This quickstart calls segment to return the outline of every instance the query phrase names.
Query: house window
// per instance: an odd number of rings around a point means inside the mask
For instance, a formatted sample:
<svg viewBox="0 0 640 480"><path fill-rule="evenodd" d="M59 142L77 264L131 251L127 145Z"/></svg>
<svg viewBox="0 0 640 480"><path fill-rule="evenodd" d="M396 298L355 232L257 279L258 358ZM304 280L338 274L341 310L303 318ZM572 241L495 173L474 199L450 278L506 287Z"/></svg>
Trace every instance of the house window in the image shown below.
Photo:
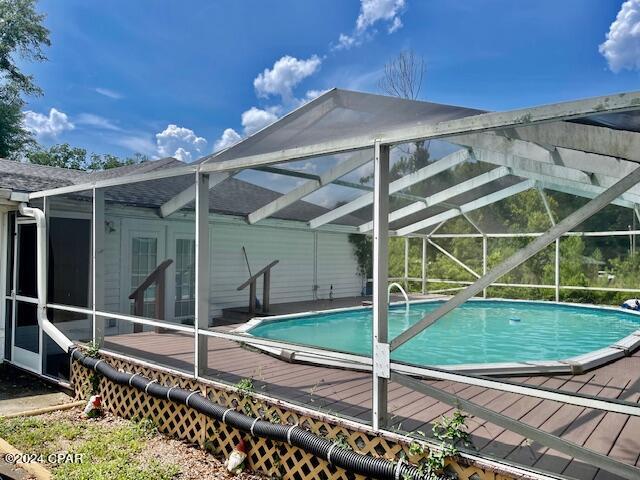
<svg viewBox="0 0 640 480"><path fill-rule="evenodd" d="M193 318L195 314L195 240L191 239L176 239L175 277L176 292L175 313L175 318Z"/></svg>
<svg viewBox="0 0 640 480"><path fill-rule="evenodd" d="M134 237L132 240L132 254L131 259L132 263L131 274L131 284L133 289L137 288L157 266L157 255L158 243L156 238L150 237ZM145 291L144 298L144 317L155 318L155 302L156 288L154 283Z"/></svg>

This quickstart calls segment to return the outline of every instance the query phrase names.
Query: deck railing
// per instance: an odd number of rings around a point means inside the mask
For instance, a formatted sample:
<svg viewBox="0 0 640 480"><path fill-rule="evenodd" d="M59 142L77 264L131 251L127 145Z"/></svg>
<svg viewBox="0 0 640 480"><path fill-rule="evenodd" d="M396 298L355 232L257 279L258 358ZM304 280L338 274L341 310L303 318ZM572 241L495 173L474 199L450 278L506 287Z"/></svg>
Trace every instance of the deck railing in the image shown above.
<svg viewBox="0 0 640 480"><path fill-rule="evenodd" d="M268 313L270 304L270 285L271 269L280 262L279 260L275 260L263 268L238 287L237 290L240 291L249 286L249 313L252 314L256 312L256 300L257 280L264 275L263 285L262 313Z"/></svg>
<svg viewBox="0 0 640 480"><path fill-rule="evenodd" d="M165 298L166 282L165 273L168 267L173 263L173 259L166 259L157 266L140 284L129 296L128 298L134 301L134 316L144 316L145 293L152 285L156 284L155 303L155 318L161 320L165 320ZM138 324L134 324L134 333L142 332L142 325ZM156 331L160 330L156 327Z"/></svg>

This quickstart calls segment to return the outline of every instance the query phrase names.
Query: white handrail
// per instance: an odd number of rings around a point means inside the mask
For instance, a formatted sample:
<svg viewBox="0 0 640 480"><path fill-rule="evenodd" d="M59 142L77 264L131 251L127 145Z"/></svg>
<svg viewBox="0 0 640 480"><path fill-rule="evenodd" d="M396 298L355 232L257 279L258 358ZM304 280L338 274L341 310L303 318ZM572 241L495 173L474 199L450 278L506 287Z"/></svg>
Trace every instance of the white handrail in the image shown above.
<svg viewBox="0 0 640 480"><path fill-rule="evenodd" d="M402 286L398 283L394 282L388 285L388 298L389 298L392 287L397 287L405 298L405 303L408 310L409 307L409 303L410 301L408 296L406 292Z"/></svg>

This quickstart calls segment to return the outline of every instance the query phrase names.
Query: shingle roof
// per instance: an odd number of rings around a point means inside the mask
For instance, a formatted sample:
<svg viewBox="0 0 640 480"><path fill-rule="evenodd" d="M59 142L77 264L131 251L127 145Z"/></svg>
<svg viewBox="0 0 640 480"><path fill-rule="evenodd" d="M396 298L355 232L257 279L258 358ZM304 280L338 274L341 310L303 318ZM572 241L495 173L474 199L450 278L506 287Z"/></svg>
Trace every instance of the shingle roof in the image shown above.
<svg viewBox="0 0 640 480"><path fill-rule="evenodd" d="M125 166L100 172L88 172L43 166L0 159L0 187L23 192L32 192L121 176L145 173L166 168L173 168L185 164L173 158L164 158L135 165ZM229 178L212 189L209 196L211 211L222 214L244 216L281 196L278 192L235 178ZM192 177L183 176L140 182L133 184L110 187L106 189L106 200L111 202L150 208L157 208L178 193L190 186L193 181ZM283 209L272 217L287 220L307 221L327 212L326 208L307 202L299 201ZM350 215L341 219L340 223L346 225L359 225L363 220ZM192 208L191 204L185 208Z"/></svg>

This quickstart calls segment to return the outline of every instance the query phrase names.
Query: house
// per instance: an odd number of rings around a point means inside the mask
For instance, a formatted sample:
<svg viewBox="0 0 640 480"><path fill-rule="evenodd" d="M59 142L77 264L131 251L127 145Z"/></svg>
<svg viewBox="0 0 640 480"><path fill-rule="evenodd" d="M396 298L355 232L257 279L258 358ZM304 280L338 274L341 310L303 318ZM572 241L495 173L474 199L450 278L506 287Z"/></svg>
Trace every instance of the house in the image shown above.
<svg viewBox="0 0 640 480"><path fill-rule="evenodd" d="M275 260L279 260L271 275L271 304L360 295L362 284L352 246L348 238L349 227L361 223L351 215L324 229L310 230L307 221L329 211L312 203L298 201L258 224L250 225L245 221L248 214L280 197L279 193L230 176L209 191L210 219L210 322L212 326L225 308L246 307L249 302L249 289L237 290L249 276ZM115 314L133 314L134 302L128 297L164 260L171 260L164 276L164 313L156 312L157 287L152 285L144 293L144 305L138 315L178 323L193 324L195 295L195 227L192 201L168 215L162 216L161 207L193 183L192 176L153 180L105 189L104 236L104 309ZM0 312L0 357L34 371L58 375L61 366L50 360L58 354L55 344L38 332L36 317L35 224L17 213L17 203L9 201L12 195L75 185L94 181L157 172L185 165L172 157L100 172L86 172L0 160L0 230L0 271L0 285L5 296ZM90 308L92 300L91 270L92 266L92 192L77 192L44 201L30 202L45 211L48 221L48 302L67 310L49 309L49 319L71 338L88 341L92 338L91 317L72 311L73 307ZM105 335L124 333L134 330L134 324L109 317L105 322ZM258 285L258 301L262 301L262 288ZM56 352L40 355L34 352Z"/></svg>

